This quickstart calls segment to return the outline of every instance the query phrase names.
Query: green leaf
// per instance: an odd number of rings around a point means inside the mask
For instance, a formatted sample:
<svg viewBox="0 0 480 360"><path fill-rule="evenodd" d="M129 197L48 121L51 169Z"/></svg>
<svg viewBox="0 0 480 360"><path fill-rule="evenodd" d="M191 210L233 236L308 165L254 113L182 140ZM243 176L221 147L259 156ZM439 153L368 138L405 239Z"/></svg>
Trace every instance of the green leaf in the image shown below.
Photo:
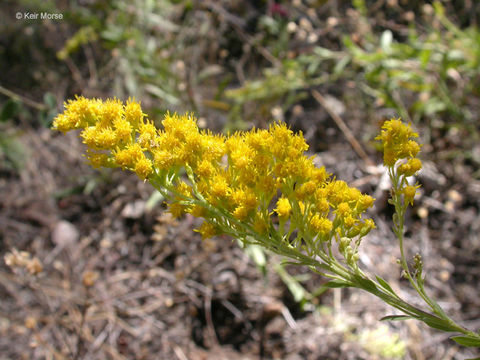
<svg viewBox="0 0 480 360"><path fill-rule="evenodd" d="M402 320L414 319L410 316L406 315L390 315L381 318L380 321L404 321Z"/></svg>
<svg viewBox="0 0 480 360"><path fill-rule="evenodd" d="M44 94L44 102L50 110L51 109L55 109L57 104L57 101L55 97L52 93L48 92Z"/></svg>
<svg viewBox="0 0 480 360"><path fill-rule="evenodd" d="M453 332L457 330L457 329L450 326L447 322L442 320L443 319L420 318L421 322L422 321L429 326L433 328L447 332Z"/></svg>
<svg viewBox="0 0 480 360"><path fill-rule="evenodd" d="M145 207L148 213L149 212L160 202L164 200L164 196L158 191L157 190L153 192L147 201Z"/></svg>
<svg viewBox="0 0 480 360"><path fill-rule="evenodd" d="M480 339L466 336L454 336L449 339L455 340L454 341L463 346L470 347L480 347Z"/></svg>
<svg viewBox="0 0 480 360"><path fill-rule="evenodd" d="M355 275L354 278L357 283L364 289L368 291L374 291L378 288L377 287L374 282L361 276L357 275Z"/></svg>
<svg viewBox="0 0 480 360"><path fill-rule="evenodd" d="M348 64L350 63L351 59L349 56L343 56L337 63L334 68L333 73L337 75L341 74Z"/></svg>
<svg viewBox="0 0 480 360"><path fill-rule="evenodd" d="M12 99L8 99L5 103L2 108L0 114L0 122L4 122L11 119L17 115L20 111L20 109L21 105L16 101Z"/></svg>
<svg viewBox="0 0 480 360"><path fill-rule="evenodd" d="M323 287L330 288L339 288L352 287L352 285L351 283L339 280L331 280L324 284L323 283Z"/></svg>
<svg viewBox="0 0 480 360"><path fill-rule="evenodd" d="M395 294L395 293L388 283L387 281L386 281L382 278L376 275L376 278L379 284L386 290L393 294Z"/></svg>
<svg viewBox="0 0 480 360"><path fill-rule="evenodd" d="M298 280L291 276L285 269L282 265L279 264L275 266L275 269L291 293L293 297L296 302L300 302L306 299L309 294L304 288L298 281Z"/></svg>
<svg viewBox="0 0 480 360"><path fill-rule="evenodd" d="M253 260L258 267L265 267L266 263L266 260L265 253L262 247L258 245L250 244L246 247L245 251L249 257Z"/></svg>
<svg viewBox="0 0 480 360"><path fill-rule="evenodd" d="M178 104L179 102L178 98L173 95L162 89L158 86L153 84L146 84L144 87L146 91L152 95L153 95L174 105Z"/></svg>
<svg viewBox="0 0 480 360"><path fill-rule="evenodd" d="M0 133L0 162L5 158L5 164L10 168L15 170L19 170L23 168L27 159L28 154L27 150L22 143L18 141L16 137L12 135L4 133Z"/></svg>

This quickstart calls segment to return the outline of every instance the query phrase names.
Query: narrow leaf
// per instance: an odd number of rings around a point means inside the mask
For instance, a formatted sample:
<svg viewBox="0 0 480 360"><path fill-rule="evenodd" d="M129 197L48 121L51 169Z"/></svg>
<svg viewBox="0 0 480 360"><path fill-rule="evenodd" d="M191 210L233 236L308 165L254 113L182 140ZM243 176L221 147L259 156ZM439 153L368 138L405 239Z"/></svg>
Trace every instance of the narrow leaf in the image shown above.
<svg viewBox="0 0 480 360"><path fill-rule="evenodd" d="M420 320L422 321L429 326L433 328L448 332L452 332L456 331L456 329L451 327L448 323L445 322L440 319L421 318Z"/></svg>
<svg viewBox="0 0 480 360"><path fill-rule="evenodd" d="M285 269L282 265L275 265L275 269L281 278L288 288L294 298L295 302L300 302L306 299L309 294L304 288L298 281L298 280L291 276Z"/></svg>
<svg viewBox="0 0 480 360"><path fill-rule="evenodd" d="M454 336L449 339L455 340L454 341L463 346L470 347L480 347L480 339L466 336Z"/></svg>
<svg viewBox="0 0 480 360"><path fill-rule="evenodd" d="M380 321L401 321L405 320L412 319L412 317L407 315L390 315L381 318Z"/></svg>
<svg viewBox="0 0 480 360"><path fill-rule="evenodd" d="M353 285L350 283L338 280L332 280L322 285L327 288L339 288L350 287Z"/></svg>
<svg viewBox="0 0 480 360"><path fill-rule="evenodd" d="M354 278L357 283L364 289L368 291L374 291L378 288L377 287L374 282L361 276L355 275Z"/></svg>
<svg viewBox="0 0 480 360"><path fill-rule="evenodd" d="M378 276L376 276L376 278L379 284L386 290L393 294L395 294L395 293L391 287L388 283L387 281L382 278Z"/></svg>

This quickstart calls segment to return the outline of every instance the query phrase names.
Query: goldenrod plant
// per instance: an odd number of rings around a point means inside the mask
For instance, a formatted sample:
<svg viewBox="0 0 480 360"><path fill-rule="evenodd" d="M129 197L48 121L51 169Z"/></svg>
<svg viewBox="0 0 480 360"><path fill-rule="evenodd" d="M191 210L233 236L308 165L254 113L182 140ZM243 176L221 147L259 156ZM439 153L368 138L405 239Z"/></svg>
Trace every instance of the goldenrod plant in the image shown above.
<svg viewBox="0 0 480 360"><path fill-rule="evenodd" d="M324 167L317 168L305 152L308 148L302 133L296 134L280 121L271 125L266 129L256 129L226 135L215 135L206 130L199 130L194 115L166 114L162 122L163 129L157 129L143 112L139 103L133 100L124 103L116 99L103 100L78 97L65 103L65 110L55 118L53 128L62 132L81 129L80 135L87 147L86 157L93 167L118 167L135 172L140 179L147 181L167 199L170 212L177 218L186 212L203 219L203 223L196 231L206 238L225 233L247 245L252 244L261 246L330 279L326 287L355 287L371 293L403 313L382 318L388 320L417 319L436 329L459 334L451 338L463 346L480 346L480 334L456 324L426 292L421 256L415 255L412 269L408 264L404 248L405 214L407 207L413 203L418 184L412 185L408 181L423 165L417 156L421 147L415 140L418 136L409 125L395 119L385 122L377 139L381 141L384 154L384 162L393 185L390 202L395 208L393 230L398 239L401 255L399 262L404 275L426 304L425 311L412 305L401 298L384 279L378 276L370 277L359 266L359 251L362 239L375 227L373 220L365 216L365 211L373 205L375 199L327 173Z"/></svg>

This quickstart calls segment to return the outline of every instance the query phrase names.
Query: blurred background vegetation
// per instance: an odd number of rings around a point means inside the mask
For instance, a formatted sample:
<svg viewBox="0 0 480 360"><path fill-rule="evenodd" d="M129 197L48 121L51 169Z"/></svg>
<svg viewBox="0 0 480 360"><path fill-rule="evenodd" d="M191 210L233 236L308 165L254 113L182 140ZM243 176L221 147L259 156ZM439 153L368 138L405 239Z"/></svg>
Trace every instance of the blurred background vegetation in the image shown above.
<svg viewBox="0 0 480 360"><path fill-rule="evenodd" d="M470 1L376 1L356 0L352 2L322 1L185 1L149 0L123 1L24 1L5 1L1 7L3 21L0 46L1 86L2 122L18 112L26 122L47 127L64 100L78 94L100 97L115 96L124 99L131 97L140 99L153 117L167 111L193 111L202 119L201 124L220 130L233 130L265 125L272 118L284 119L300 129L309 129L308 123L324 120L309 118L308 113L319 106L310 93L315 89L325 95L337 112L372 124L389 116L399 116L408 121L426 124L429 136L450 131L476 133L479 108L480 36L477 26L479 7ZM17 20L14 15L18 11L62 13L63 20Z"/></svg>

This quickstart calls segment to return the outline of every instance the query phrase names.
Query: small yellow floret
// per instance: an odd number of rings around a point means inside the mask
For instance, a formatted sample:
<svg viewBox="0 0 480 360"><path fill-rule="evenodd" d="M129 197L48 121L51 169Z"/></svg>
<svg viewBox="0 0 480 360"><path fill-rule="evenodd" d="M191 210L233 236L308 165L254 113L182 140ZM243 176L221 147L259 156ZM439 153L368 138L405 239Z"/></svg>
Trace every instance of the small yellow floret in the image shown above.
<svg viewBox="0 0 480 360"><path fill-rule="evenodd" d="M91 151L87 151L86 157L88 159L91 166L96 169L108 166L110 163L110 157L105 153L100 153Z"/></svg>
<svg viewBox="0 0 480 360"><path fill-rule="evenodd" d="M53 128L63 132L66 132L70 130L84 128L95 123L100 115L101 101L96 99L85 99L87 98L77 96L74 100L70 100L64 103L65 110L63 114L59 114L54 120L53 124Z"/></svg>
<svg viewBox="0 0 480 360"><path fill-rule="evenodd" d="M229 187L225 177L221 175L216 175L212 180L212 182L210 190L210 194L215 197L220 198L226 197L231 191Z"/></svg>
<svg viewBox="0 0 480 360"><path fill-rule="evenodd" d="M153 172L153 168L151 160L148 159L144 156L137 160L135 164L135 168L134 170L137 175L140 179L144 180Z"/></svg>
<svg viewBox="0 0 480 360"><path fill-rule="evenodd" d="M374 203L375 199L372 197L368 195L362 194L359 198L356 205L356 210L360 213L364 212L367 209L371 207Z"/></svg>
<svg viewBox="0 0 480 360"><path fill-rule="evenodd" d="M126 119L122 118L116 118L114 122L115 133L118 140L124 143L131 142L132 138L132 133L133 129L131 125Z"/></svg>
<svg viewBox="0 0 480 360"><path fill-rule="evenodd" d="M242 206L239 206L234 210L233 215L236 219L241 220L245 220L243 219L247 218L249 211L245 206L241 205Z"/></svg>
<svg viewBox="0 0 480 360"><path fill-rule="evenodd" d="M316 189L317 184L314 180L310 180L300 186L295 192L295 196L300 200L304 200L314 194Z"/></svg>
<svg viewBox="0 0 480 360"><path fill-rule="evenodd" d="M191 186L184 182L185 181L180 181L177 185L175 189L178 193L186 197L188 197L192 195L192 190Z"/></svg>
<svg viewBox="0 0 480 360"><path fill-rule="evenodd" d="M200 228L195 230L195 231L200 233L202 237L203 240L210 238L218 234L219 232L216 226L210 223L211 222L204 221Z"/></svg>
<svg viewBox="0 0 480 360"><path fill-rule="evenodd" d="M312 218L310 222L310 226L313 231L323 237L329 234L333 227L333 223L328 219L324 217L320 217L317 213Z"/></svg>
<svg viewBox="0 0 480 360"><path fill-rule="evenodd" d="M169 211L172 215L174 218L178 218L185 213L186 207L183 205L177 202L176 202L169 204Z"/></svg>
<svg viewBox="0 0 480 360"><path fill-rule="evenodd" d="M157 130L153 123L149 121L140 123L140 125L138 130L139 134L137 141L141 146L145 148L149 148L157 146Z"/></svg>
<svg viewBox="0 0 480 360"><path fill-rule="evenodd" d="M117 164L123 168L132 168L138 160L144 157L143 151L139 144L135 143L128 145L125 149L119 150L121 149L116 149L114 153L115 161Z"/></svg>
<svg viewBox="0 0 480 360"><path fill-rule="evenodd" d="M202 206L198 205L194 205L187 211L195 217L205 217L207 210Z"/></svg>
<svg viewBox="0 0 480 360"><path fill-rule="evenodd" d="M209 178L214 172L214 167L210 161L206 160L202 160L198 165L196 169L196 174L204 178Z"/></svg>
<svg viewBox="0 0 480 360"><path fill-rule="evenodd" d="M288 199L283 197L281 197L277 202L277 206L274 210L278 215L280 218L284 219L288 218L291 212L292 208L290 203Z"/></svg>
<svg viewBox="0 0 480 360"><path fill-rule="evenodd" d="M72 130L72 123L69 117L64 114L60 114L55 117L55 118L53 122L53 128L64 133L68 132L68 131Z"/></svg>
<svg viewBox="0 0 480 360"><path fill-rule="evenodd" d="M351 209L348 203L344 202L342 203L340 203L337 208L336 213L339 218L345 218L351 214Z"/></svg>
<svg viewBox="0 0 480 360"><path fill-rule="evenodd" d="M121 119L124 115L124 108L122 102L118 99L106 99L102 104L100 108L100 113L101 113L98 125L101 127L111 127L117 119Z"/></svg>
<svg viewBox="0 0 480 360"><path fill-rule="evenodd" d="M350 215L347 215L343 220L344 225L346 229L349 229L353 227L357 221L357 220Z"/></svg>
<svg viewBox="0 0 480 360"><path fill-rule="evenodd" d="M105 149L107 150L112 149L117 145L118 141L118 139L115 133L110 127L106 127L97 131L95 138L95 144L98 149Z"/></svg>
<svg viewBox="0 0 480 360"><path fill-rule="evenodd" d="M373 220L371 219L366 219L364 224L360 232L360 236L362 237L368 234L371 230L375 228L375 224Z"/></svg>
<svg viewBox="0 0 480 360"><path fill-rule="evenodd" d="M421 160L417 158L412 158L407 161L407 163L403 164L398 167L398 172L400 175L411 176L413 175L421 169L422 165Z"/></svg>
<svg viewBox="0 0 480 360"><path fill-rule="evenodd" d="M142 123L145 115L142 111L140 104L133 99L129 99L126 104L125 107L125 119L131 124L134 129L137 129L140 123Z"/></svg>
<svg viewBox="0 0 480 360"><path fill-rule="evenodd" d="M413 205L413 201L416 194L416 190L421 186L417 185L415 186L407 185L402 191L406 203L410 203L410 205Z"/></svg>

